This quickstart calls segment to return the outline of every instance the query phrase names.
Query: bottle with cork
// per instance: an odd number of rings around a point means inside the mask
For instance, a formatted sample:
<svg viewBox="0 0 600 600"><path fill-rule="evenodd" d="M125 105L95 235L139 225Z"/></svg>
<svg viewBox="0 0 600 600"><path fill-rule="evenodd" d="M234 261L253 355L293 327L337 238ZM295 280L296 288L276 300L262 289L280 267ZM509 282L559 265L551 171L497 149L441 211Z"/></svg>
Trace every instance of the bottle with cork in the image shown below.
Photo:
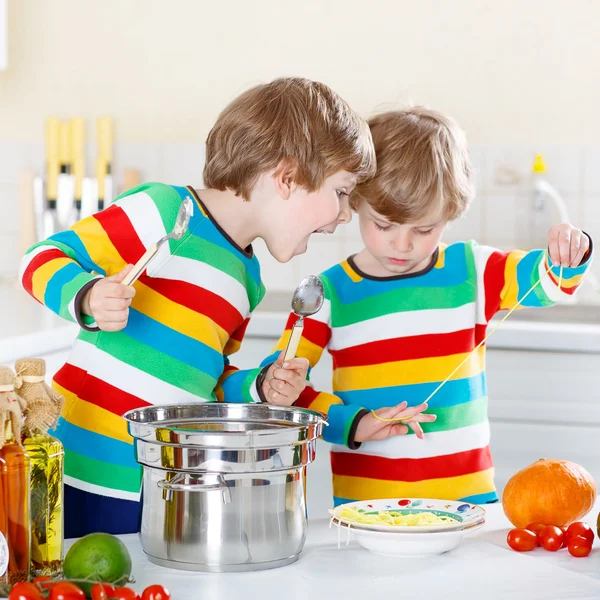
<svg viewBox="0 0 600 600"><path fill-rule="evenodd" d="M31 462L31 496L30 501L32 542L31 547L31 577L43 575L53 577L59 576L62 572L63 552L63 493L64 449L60 441L47 433L56 427L65 399L46 384L46 365L44 359L28 358L19 360L15 364L16 374L15 387L26 402L23 444Z"/></svg>

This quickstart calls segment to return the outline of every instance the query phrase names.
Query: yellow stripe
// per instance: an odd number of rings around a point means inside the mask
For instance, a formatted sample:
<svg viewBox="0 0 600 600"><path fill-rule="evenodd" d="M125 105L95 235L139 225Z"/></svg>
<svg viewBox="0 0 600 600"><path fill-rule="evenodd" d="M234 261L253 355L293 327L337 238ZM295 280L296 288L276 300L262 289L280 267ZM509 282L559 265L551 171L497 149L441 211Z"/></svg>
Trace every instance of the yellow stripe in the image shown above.
<svg viewBox="0 0 600 600"><path fill-rule="evenodd" d="M562 282L561 289L569 289L577 287L581 282L583 275L576 275L568 279L563 277ZM549 273L554 284L558 287L558 277L552 272Z"/></svg>
<svg viewBox="0 0 600 600"><path fill-rule="evenodd" d="M439 269L444 267L445 263L445 257L446 245L442 243L439 247L439 252L437 260L435 265L434 268Z"/></svg>
<svg viewBox="0 0 600 600"><path fill-rule="evenodd" d="M333 475L333 482L334 496L356 500L366 500L392 498L432 498L454 500L474 495L489 493L495 489L493 481L494 475L494 468L466 475L413 482L392 481L349 476Z"/></svg>
<svg viewBox="0 0 600 600"><path fill-rule="evenodd" d="M362 281L363 277L356 273L352 268L348 262L349 261L345 261L340 264L343 269L353 282L357 282Z"/></svg>
<svg viewBox="0 0 600 600"><path fill-rule="evenodd" d="M98 220L92 216L81 221L73 226L72 230L79 236L93 262L105 269L107 277L117 273L125 267L125 262L118 252Z"/></svg>
<svg viewBox="0 0 600 600"><path fill-rule="evenodd" d="M62 412L64 419L71 424L81 428L110 438L128 443L133 445L133 440L127 431L127 423L123 418L97 406L81 399L65 388L53 381L53 388L65 398L65 404Z"/></svg>
<svg viewBox="0 0 600 600"><path fill-rule="evenodd" d="M339 392L424 383L444 380L448 375L469 353L460 353L454 355L439 357L406 360L374 365L339 368L335 370L333 380L333 389ZM451 378L453 380L471 377L479 373L484 369L485 361L485 349L482 345Z"/></svg>
<svg viewBox="0 0 600 600"><path fill-rule="evenodd" d="M509 253L505 264L504 275L504 286L500 295L501 300L500 305L500 309L510 309L517 303L519 291L517 277L517 265L526 253L518 251ZM523 290L525 293L527 290Z"/></svg>
<svg viewBox="0 0 600 600"><path fill-rule="evenodd" d="M229 339L227 332L208 317L198 313L169 299L139 281L135 284L136 290L136 295L133 300L131 306L149 317L183 334L200 341L221 353Z"/></svg>
<svg viewBox="0 0 600 600"><path fill-rule="evenodd" d="M222 350L223 355L229 356L235 353L240 349L241 345L240 341L233 338L230 338L225 345L224 350Z"/></svg>
<svg viewBox="0 0 600 600"><path fill-rule="evenodd" d="M321 392L314 400L309 407L309 410L320 412L327 415L331 406L336 405L342 405L343 403L341 399L336 396L332 394Z"/></svg>
<svg viewBox="0 0 600 600"><path fill-rule="evenodd" d="M323 348L302 336L295 356L298 357L307 358L311 366L315 366L318 362L323 352ZM286 329L276 346L274 350L280 352L286 348L291 335L291 329Z"/></svg>
<svg viewBox="0 0 600 600"><path fill-rule="evenodd" d="M34 297L43 303L46 289L50 280L60 269L73 262L68 256L63 258L56 258L44 264L34 271L32 278L32 290Z"/></svg>

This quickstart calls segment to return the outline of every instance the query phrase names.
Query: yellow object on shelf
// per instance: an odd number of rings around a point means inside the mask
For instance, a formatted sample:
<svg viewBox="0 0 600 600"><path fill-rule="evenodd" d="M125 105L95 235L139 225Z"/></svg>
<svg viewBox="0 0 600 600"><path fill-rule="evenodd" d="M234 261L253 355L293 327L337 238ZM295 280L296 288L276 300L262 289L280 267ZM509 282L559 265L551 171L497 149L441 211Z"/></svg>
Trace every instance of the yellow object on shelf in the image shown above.
<svg viewBox="0 0 600 600"><path fill-rule="evenodd" d="M49 201L56 201L57 196L58 176L60 168L59 163L59 135L60 123L57 117L48 117L45 123L45 151L46 173L46 196Z"/></svg>
<svg viewBox="0 0 600 600"><path fill-rule="evenodd" d="M82 188L83 178L85 174L85 126L83 117L76 117L71 120L71 134L72 156L72 169L71 171L75 178L75 201L81 201L82 193Z"/></svg>

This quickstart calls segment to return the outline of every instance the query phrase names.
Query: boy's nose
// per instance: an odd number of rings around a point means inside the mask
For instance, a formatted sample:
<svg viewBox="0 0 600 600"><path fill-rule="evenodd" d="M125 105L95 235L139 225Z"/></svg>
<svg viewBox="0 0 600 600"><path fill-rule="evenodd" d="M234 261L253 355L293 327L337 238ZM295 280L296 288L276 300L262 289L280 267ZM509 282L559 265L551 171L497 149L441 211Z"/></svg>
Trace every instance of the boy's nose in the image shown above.
<svg viewBox="0 0 600 600"><path fill-rule="evenodd" d="M352 219L352 212L347 197L340 202L340 210L337 218L335 223L341 224L345 224L349 223Z"/></svg>
<svg viewBox="0 0 600 600"><path fill-rule="evenodd" d="M408 236L400 236L393 239L391 243L393 249L400 253L409 253L412 249L412 244Z"/></svg>

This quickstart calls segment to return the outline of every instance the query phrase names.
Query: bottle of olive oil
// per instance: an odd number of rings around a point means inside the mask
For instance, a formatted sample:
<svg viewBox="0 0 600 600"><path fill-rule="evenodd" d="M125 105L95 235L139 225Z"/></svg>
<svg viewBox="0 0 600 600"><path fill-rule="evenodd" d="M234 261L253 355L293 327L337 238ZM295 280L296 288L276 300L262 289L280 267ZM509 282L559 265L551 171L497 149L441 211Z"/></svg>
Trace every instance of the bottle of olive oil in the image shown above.
<svg viewBox="0 0 600 600"><path fill-rule="evenodd" d="M45 383L46 368L45 361L41 359L23 359L16 362L18 392L26 402L24 431L25 437L23 444L30 459L31 469L30 504L31 536L31 577L42 575L54 577L62 575L64 533L63 524L63 492L64 450L61 442L49 434L48 430L55 427L65 400Z"/></svg>
<svg viewBox="0 0 600 600"><path fill-rule="evenodd" d="M30 574L30 548L31 544L29 503L30 475L30 463L28 455L20 444L23 400L15 393L13 383L14 375L11 370L0 366L0 532L5 540L8 552L8 568L6 572L5 581L11 585L20 581L28 581Z"/></svg>

